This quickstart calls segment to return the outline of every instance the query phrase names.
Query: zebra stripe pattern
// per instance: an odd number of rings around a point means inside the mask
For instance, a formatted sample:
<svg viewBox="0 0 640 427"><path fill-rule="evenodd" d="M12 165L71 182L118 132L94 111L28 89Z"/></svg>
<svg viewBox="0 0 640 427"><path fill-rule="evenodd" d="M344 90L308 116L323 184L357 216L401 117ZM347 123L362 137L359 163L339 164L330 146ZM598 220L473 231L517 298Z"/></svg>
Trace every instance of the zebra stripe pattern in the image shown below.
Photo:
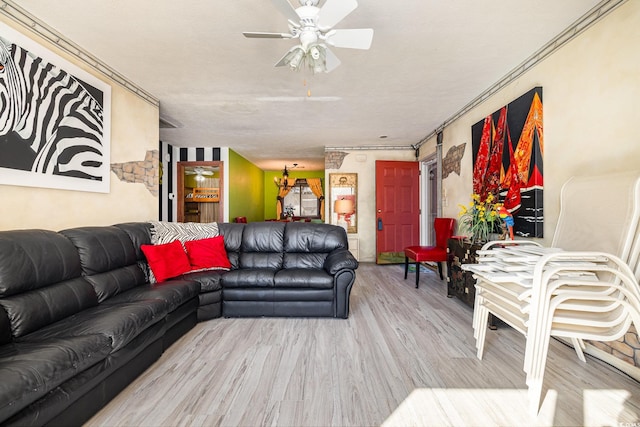
<svg viewBox="0 0 640 427"><path fill-rule="evenodd" d="M77 79L58 67L45 61L19 46L0 37L0 136L7 136L27 145L31 156L29 162L32 172L97 180L103 180L100 171L103 161L103 107Z"/></svg>
<svg viewBox="0 0 640 427"><path fill-rule="evenodd" d="M218 223L177 223L157 221L148 221L152 224L151 233L151 243L155 245L170 243L176 240L183 242L187 241L204 239L217 236L219 235Z"/></svg>

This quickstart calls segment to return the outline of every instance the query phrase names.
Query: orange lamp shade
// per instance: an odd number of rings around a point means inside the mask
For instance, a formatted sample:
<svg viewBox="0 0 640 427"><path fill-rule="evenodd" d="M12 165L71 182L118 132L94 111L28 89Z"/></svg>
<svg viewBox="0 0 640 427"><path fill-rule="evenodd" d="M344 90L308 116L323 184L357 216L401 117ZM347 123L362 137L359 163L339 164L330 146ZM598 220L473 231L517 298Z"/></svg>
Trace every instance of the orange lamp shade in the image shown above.
<svg viewBox="0 0 640 427"><path fill-rule="evenodd" d="M338 214L352 214L354 210L354 204L352 200L346 199L339 199L335 201L334 206L334 211Z"/></svg>

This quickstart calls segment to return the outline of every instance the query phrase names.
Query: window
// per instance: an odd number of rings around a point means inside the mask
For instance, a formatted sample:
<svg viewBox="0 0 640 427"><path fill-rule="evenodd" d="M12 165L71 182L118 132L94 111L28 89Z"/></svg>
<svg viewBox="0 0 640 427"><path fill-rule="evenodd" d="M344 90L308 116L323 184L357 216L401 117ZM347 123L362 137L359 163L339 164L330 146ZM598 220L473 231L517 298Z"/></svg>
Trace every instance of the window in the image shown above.
<svg viewBox="0 0 640 427"><path fill-rule="evenodd" d="M305 179L297 179L296 183L285 197L283 203L282 217L285 218L289 216L309 218L320 218L320 200L314 195Z"/></svg>

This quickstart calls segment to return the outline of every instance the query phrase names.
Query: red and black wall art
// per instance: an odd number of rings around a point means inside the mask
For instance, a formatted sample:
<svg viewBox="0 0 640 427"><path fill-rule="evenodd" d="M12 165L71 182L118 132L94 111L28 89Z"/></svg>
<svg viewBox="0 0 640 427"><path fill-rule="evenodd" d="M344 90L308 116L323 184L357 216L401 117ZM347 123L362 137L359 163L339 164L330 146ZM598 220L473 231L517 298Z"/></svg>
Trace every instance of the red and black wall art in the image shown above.
<svg viewBox="0 0 640 427"><path fill-rule="evenodd" d="M543 237L543 155L544 151L543 134L543 118L542 87L536 87L472 126L473 178L473 190L483 201L489 193L497 196L509 212L513 215L515 235L526 237Z"/></svg>

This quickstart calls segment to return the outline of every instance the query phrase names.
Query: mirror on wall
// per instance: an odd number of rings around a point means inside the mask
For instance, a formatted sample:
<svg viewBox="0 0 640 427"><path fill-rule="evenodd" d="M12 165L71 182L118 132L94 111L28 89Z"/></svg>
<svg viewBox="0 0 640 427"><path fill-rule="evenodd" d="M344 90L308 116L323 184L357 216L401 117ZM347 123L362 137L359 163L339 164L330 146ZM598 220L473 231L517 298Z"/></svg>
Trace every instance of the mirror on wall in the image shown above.
<svg viewBox="0 0 640 427"><path fill-rule="evenodd" d="M223 221L223 212L222 175L223 164L219 161L199 161L194 162L178 162L178 192L177 196L178 208L178 222L197 222L202 223L219 222Z"/></svg>
<svg viewBox="0 0 640 427"><path fill-rule="evenodd" d="M344 227L348 233L357 233L357 173L331 173L329 176L331 223L337 225Z"/></svg>

